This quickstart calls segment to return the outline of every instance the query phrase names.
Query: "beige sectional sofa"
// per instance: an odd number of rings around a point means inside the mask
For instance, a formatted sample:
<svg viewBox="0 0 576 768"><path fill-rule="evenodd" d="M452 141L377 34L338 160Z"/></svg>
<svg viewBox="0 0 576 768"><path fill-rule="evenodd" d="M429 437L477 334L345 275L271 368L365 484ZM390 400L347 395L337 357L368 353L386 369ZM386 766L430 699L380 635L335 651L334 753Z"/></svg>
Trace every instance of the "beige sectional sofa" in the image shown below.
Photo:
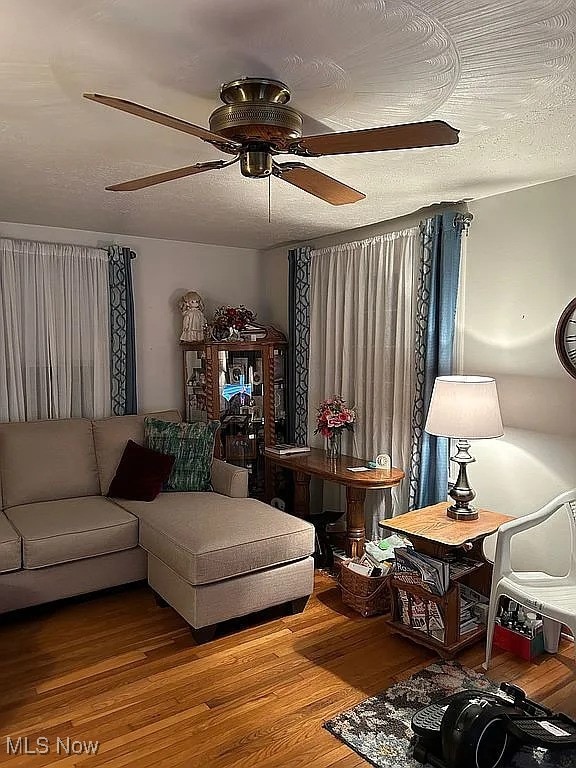
<svg viewBox="0 0 576 768"><path fill-rule="evenodd" d="M151 503L105 497L128 439L144 443L143 416L126 416L94 421L78 419L0 424L0 613L147 578L154 591L186 619L198 640L208 640L218 622L282 603L291 603L294 610L302 609L313 588L314 529L310 524L247 497L247 471L214 459L212 470L213 491L202 493L162 493ZM166 421L179 421L178 411L151 414Z"/></svg>

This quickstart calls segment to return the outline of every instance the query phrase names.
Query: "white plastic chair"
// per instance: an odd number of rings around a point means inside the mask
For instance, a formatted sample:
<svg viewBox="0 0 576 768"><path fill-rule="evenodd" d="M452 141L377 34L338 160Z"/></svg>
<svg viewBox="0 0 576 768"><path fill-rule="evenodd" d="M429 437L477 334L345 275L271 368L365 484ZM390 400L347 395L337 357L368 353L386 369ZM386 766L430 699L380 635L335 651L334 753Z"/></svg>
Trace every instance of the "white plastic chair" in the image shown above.
<svg viewBox="0 0 576 768"><path fill-rule="evenodd" d="M509 522L502 525L497 534L487 628L486 659L484 666L487 670L490 662L495 620L500 597L506 596L543 616L547 650L552 650L557 646L562 625L568 626L576 640L576 488L558 496L536 512ZM514 570L511 557L512 538L518 534L533 529L556 514L568 516L570 535L561 540L569 551L568 571L559 577L543 571ZM550 563L560 554L554 547L548 547L545 554ZM543 540L538 542L539 548L544 549L547 542Z"/></svg>

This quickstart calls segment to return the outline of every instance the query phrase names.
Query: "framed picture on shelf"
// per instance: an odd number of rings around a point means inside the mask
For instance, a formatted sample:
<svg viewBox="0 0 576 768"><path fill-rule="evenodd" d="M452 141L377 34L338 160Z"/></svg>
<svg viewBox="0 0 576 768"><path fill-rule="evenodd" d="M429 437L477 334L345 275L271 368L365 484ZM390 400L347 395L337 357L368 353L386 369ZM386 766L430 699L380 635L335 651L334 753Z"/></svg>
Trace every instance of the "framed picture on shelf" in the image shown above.
<svg viewBox="0 0 576 768"><path fill-rule="evenodd" d="M230 372L229 374L231 383L238 383L242 380L246 383L246 366L242 363L233 362L230 368Z"/></svg>
<svg viewBox="0 0 576 768"><path fill-rule="evenodd" d="M239 370L244 377L244 381L247 382L248 380L248 375L249 361L247 357L240 357L234 356L232 359L232 364L231 369L233 372Z"/></svg>

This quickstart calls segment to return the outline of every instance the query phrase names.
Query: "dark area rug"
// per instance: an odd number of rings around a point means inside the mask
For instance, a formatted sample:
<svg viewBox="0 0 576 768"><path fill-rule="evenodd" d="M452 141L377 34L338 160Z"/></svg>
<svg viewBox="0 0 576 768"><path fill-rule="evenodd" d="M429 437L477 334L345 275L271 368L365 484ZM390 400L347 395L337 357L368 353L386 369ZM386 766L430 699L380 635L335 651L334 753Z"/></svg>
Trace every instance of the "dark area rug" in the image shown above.
<svg viewBox="0 0 576 768"><path fill-rule="evenodd" d="M458 691L470 688L491 691L497 690L497 686L482 674L466 668L455 662L439 662L429 666L420 672L326 722L324 727L376 768L421 768L420 764L413 759L411 743L413 735L410 725L413 714L421 707ZM576 761L575 751L548 751L540 749L528 749L518 752L508 764L508 768L574 768Z"/></svg>

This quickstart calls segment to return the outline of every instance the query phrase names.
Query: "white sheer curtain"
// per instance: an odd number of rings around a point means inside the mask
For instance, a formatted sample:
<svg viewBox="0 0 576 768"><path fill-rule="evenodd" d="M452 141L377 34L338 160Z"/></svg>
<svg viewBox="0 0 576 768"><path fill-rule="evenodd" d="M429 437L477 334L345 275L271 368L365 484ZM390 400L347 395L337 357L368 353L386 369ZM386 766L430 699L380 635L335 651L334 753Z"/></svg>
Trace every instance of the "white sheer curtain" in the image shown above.
<svg viewBox="0 0 576 768"><path fill-rule="evenodd" d="M85 416L99 418L110 414L110 348L108 256L102 249L1 238L0 243L0 421L14 421Z"/></svg>
<svg viewBox="0 0 576 768"><path fill-rule="evenodd" d="M345 432L342 451L368 460L380 453L390 453L393 465L408 470L411 450L411 424L414 390L414 350L416 297L422 250L419 227L311 252L311 286L309 380L310 436L315 428L315 408L320 401L333 394L340 394L357 409L357 420L353 436ZM379 538L378 520L407 510L408 485L406 481L390 492L368 491L366 502L366 520L367 538Z"/></svg>

